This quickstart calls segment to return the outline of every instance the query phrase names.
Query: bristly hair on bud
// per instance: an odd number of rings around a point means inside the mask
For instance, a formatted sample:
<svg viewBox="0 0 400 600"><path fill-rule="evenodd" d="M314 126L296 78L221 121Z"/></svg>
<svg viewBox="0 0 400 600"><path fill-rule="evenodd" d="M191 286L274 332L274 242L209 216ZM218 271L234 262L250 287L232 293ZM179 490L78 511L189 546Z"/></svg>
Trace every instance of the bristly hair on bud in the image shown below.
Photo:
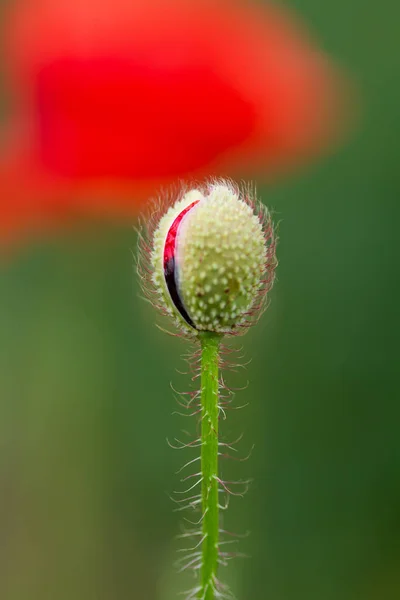
<svg viewBox="0 0 400 600"><path fill-rule="evenodd" d="M269 211L257 198L251 186L240 186L229 180L212 180L191 188L185 187L167 199L159 198L154 202L148 218L144 220L139 239L138 271L146 298L163 313L170 316L179 330L187 337L195 338L202 332L210 332L222 335L240 335L258 320L266 305L266 297L273 284L276 265L276 236Z"/></svg>

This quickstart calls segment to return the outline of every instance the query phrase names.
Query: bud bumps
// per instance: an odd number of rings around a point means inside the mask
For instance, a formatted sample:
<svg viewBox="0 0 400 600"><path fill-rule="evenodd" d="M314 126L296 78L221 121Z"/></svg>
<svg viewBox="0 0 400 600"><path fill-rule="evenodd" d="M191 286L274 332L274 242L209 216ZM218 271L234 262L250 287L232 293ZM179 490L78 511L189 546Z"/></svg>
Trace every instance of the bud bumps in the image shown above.
<svg viewBox="0 0 400 600"><path fill-rule="evenodd" d="M271 286L275 264L273 231L268 214L264 208L259 215L254 214L253 203L248 197L242 197L239 191L232 184L220 184L207 185L204 189L187 192L162 218L154 234L151 260L153 269L153 280L168 313L175 317L179 324L193 333L200 331L210 331L218 333L234 333L240 325L247 323L257 311L259 300L265 290L266 280Z"/></svg>

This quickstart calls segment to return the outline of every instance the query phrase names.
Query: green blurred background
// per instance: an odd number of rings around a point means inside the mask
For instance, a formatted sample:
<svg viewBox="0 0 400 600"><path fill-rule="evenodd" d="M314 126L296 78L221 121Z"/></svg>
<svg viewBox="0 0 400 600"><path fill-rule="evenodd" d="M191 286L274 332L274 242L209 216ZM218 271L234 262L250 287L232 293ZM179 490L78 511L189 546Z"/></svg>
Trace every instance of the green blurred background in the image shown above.
<svg viewBox="0 0 400 600"><path fill-rule="evenodd" d="M234 500L226 518L226 528L253 533L240 544L252 559L235 561L225 574L239 600L390 600L400 598L400 412L398 386L398 310L400 285L398 264L400 91L398 30L400 5L394 0L369 3L364 0L298 0L291 2L316 33L324 48L343 64L354 79L362 101L363 113L349 143L334 155L274 187L258 189L280 223L278 280L262 324L243 339L246 359L253 358L246 370L229 378L236 384L251 383L238 397L238 403L251 403L242 411L230 414L222 429L232 439L244 430L243 451L256 444L250 461L233 466L237 475L256 479L246 498ZM190 379L175 370L185 368L181 358L187 346L155 329L153 310L140 299L131 251L137 246L133 227L119 228L92 225L29 245L0 268L0 598L7 600L173 600L189 583L173 569L180 517L168 497L178 482L175 472L184 458L194 456L172 451L165 442L187 426L177 415L169 382L185 390Z"/></svg>

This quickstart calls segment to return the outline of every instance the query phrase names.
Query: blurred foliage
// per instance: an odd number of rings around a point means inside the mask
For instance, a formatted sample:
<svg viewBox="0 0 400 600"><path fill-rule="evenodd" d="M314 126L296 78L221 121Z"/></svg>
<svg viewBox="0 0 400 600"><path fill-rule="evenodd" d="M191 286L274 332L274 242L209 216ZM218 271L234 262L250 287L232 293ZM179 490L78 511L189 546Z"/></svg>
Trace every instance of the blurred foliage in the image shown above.
<svg viewBox="0 0 400 600"><path fill-rule="evenodd" d="M398 299L400 288L398 263L400 86L397 78L399 48L397 31L400 9L395 0L369 4L360 0L323 3L313 0L291 2L313 26L323 44L354 75L363 107L358 129L346 147L301 175L259 192L281 221L278 280L262 324L242 341L250 365L230 379L243 384L249 379L249 389L238 394L238 403L251 403L244 411L230 413L222 429L232 437L244 430L243 450L257 444L250 462L233 466L242 475L256 478L247 498L233 502L225 520L228 529L253 532L241 545L252 560L237 562L226 574L239 598L282 600L393 600L400 596L400 411L398 387ZM185 367L180 357L187 346L155 329L153 310L140 299L131 253L136 244L133 230L91 225L27 247L2 266L0 282L0 568L0 597L6 600L136 599L173 600L186 583L173 571L174 543L180 520L165 492L173 490L183 455L168 448L164 437L174 437L185 424L171 414L175 408L169 382L184 390L190 379L175 372Z"/></svg>

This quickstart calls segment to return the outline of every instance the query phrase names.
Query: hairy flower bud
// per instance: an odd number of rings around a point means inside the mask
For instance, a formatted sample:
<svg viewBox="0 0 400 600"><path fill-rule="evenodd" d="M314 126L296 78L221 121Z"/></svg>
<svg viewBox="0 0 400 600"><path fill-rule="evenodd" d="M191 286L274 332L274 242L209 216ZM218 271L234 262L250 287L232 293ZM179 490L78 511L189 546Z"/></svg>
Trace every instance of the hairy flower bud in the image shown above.
<svg viewBox="0 0 400 600"><path fill-rule="evenodd" d="M150 290L147 287L148 297L153 300L156 294L161 309L173 317L177 325L187 333L195 335L201 330L224 334L239 333L259 316L267 292L272 286L276 264L274 231L268 211L263 205L255 201L249 190L241 190L231 183L223 181L209 184L186 192L168 209L155 226L149 240L141 247L149 249ZM141 268L143 274L147 269Z"/></svg>

